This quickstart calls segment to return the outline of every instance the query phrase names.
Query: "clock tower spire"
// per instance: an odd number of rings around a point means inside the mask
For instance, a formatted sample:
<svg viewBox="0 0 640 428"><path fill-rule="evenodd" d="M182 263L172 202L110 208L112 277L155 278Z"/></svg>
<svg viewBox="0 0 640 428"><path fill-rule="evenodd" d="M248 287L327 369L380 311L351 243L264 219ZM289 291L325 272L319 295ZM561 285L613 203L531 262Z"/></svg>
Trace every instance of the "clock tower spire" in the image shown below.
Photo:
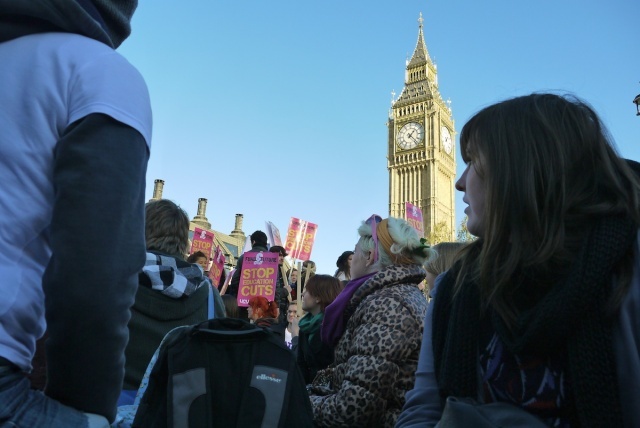
<svg viewBox="0 0 640 428"><path fill-rule="evenodd" d="M413 54L411 59L407 65L409 66L411 65L415 66L417 65L424 64L428 61L430 61L423 33L423 24L424 20L421 12L418 20L419 26L419 31L417 43Z"/></svg>
<svg viewBox="0 0 640 428"><path fill-rule="evenodd" d="M451 110L448 104L443 101L438 89L437 67L430 58L424 38L423 26L424 20L420 13L417 44L411 57L406 64L404 88L396 100L392 100L391 114L387 123L388 131L389 211L390 216L405 218L405 203L408 202L420 208L423 213L425 236L431 239L431 244L441 241L453 240L455 228L454 186L456 166L454 141L455 129Z"/></svg>

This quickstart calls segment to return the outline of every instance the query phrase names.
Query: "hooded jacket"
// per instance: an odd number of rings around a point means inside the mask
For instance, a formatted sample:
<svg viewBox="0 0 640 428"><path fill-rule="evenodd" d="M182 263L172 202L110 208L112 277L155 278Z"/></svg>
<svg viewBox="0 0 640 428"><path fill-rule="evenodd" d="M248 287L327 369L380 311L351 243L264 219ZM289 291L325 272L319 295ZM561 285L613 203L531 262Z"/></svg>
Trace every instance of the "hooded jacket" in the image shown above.
<svg viewBox="0 0 640 428"><path fill-rule="evenodd" d="M165 335L175 327L195 324L207 320L209 290L213 291L209 279L205 277L200 267L180 259L154 252L148 252L145 266L139 275L139 284L129 326L130 339L125 352L126 359L124 390L135 390L139 388L142 378L151 358ZM219 298L214 298L215 310L215 317L225 317L225 310Z"/></svg>

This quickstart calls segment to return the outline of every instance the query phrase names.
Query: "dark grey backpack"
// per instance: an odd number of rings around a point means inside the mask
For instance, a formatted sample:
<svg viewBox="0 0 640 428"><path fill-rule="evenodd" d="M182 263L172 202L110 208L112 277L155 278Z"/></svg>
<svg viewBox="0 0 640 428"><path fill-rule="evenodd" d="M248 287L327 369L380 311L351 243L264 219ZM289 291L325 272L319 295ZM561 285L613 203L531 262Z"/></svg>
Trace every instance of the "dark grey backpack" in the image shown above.
<svg viewBox="0 0 640 428"><path fill-rule="evenodd" d="M242 320L224 318L212 320L193 326L176 329L165 338L149 379L149 383L138 408L133 427L168 427L177 428L194 427L313 427L311 407L302 375L296 364L296 358L283 342L269 331Z"/></svg>

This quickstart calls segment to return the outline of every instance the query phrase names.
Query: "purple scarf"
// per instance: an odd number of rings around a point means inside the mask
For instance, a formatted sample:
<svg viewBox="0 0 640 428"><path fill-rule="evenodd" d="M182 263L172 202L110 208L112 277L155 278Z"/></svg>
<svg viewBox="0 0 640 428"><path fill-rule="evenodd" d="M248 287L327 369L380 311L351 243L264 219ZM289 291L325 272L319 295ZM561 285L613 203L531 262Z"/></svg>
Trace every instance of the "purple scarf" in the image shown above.
<svg viewBox="0 0 640 428"><path fill-rule="evenodd" d="M347 322L352 314L345 314L345 311L351 299L359 287L377 272L349 281L343 290L333 302L325 308L325 313L321 330L321 340L326 344L335 347L342 336L346 327Z"/></svg>

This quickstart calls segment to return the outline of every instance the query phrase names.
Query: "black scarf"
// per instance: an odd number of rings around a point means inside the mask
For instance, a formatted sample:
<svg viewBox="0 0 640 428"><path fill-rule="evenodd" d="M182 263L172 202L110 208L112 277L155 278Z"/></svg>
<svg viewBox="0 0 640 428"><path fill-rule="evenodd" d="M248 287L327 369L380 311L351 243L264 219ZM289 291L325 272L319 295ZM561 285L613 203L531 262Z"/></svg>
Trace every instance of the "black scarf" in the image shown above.
<svg viewBox="0 0 640 428"><path fill-rule="evenodd" d="M435 302L433 320L433 340L435 369L441 396L476 397L478 392L478 364L480 327L484 316L509 350L515 354L551 355L566 350L568 357L567 373L573 394L571 398L580 426L606 427L623 426L612 340L613 317L606 314L606 305L611 295L612 276L621 259L630 251L635 237L636 227L631 220L623 217L609 217L599 220L586 236L582 247L566 277L554 283L547 293L531 308L520 313L514 328L511 332L491 309L488 314L481 314L479 285L473 282L465 283L453 300L454 285L461 264L456 265L443 278L439 284ZM526 278L526 273L518 278Z"/></svg>

